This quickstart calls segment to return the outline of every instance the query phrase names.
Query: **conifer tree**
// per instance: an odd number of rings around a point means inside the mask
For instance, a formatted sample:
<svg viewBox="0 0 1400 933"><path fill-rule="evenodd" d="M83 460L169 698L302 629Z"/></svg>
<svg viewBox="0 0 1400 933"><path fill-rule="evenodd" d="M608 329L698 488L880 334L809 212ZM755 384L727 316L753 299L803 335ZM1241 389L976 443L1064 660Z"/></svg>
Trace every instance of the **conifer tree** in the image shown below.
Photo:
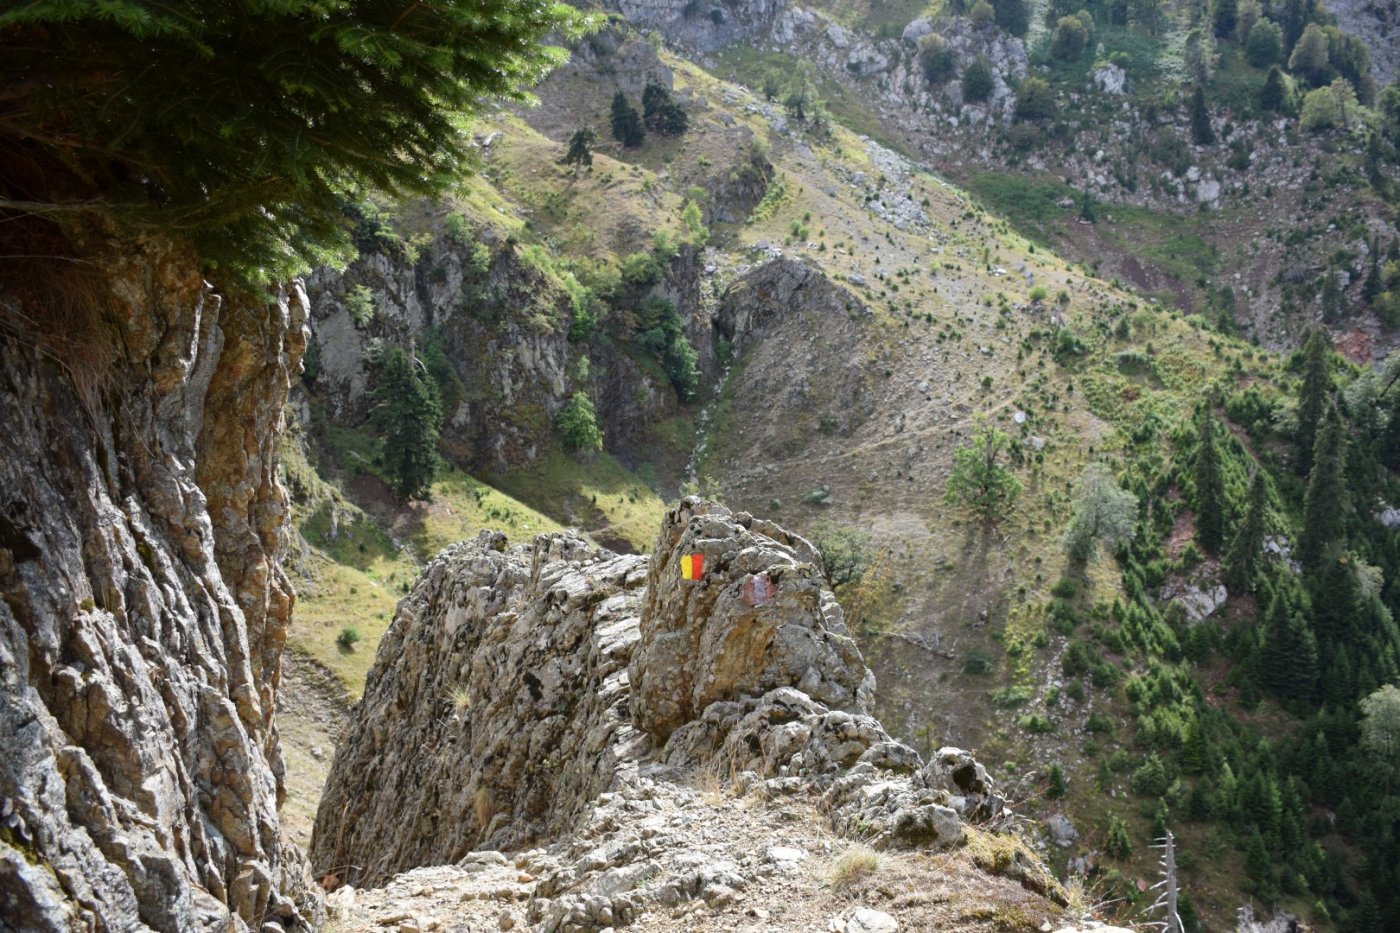
<svg viewBox="0 0 1400 933"><path fill-rule="evenodd" d="M1328 405L1332 390L1331 377L1331 340L1324 328L1316 327L1309 334L1304 345L1304 370L1297 411L1298 428L1296 438L1295 470L1300 475L1307 475L1312 467L1318 429Z"/></svg>
<svg viewBox="0 0 1400 933"><path fill-rule="evenodd" d="M1194 468L1196 517L1196 538L1204 549L1212 553L1217 553L1223 543L1226 521L1225 509L1226 503L1214 418L1207 410L1200 418L1199 437Z"/></svg>
<svg viewBox="0 0 1400 933"><path fill-rule="evenodd" d="M1275 64L1270 69L1259 93L1258 104L1260 109L1267 113L1275 113L1283 110L1287 97L1287 91L1282 70Z"/></svg>
<svg viewBox="0 0 1400 933"><path fill-rule="evenodd" d="M636 109L628 100L623 92L619 90L614 96L611 107L611 130L613 137L626 147L633 148L641 145L645 138L645 128L641 117Z"/></svg>
<svg viewBox="0 0 1400 933"><path fill-rule="evenodd" d="M645 126L663 135L682 135L688 128L688 114L673 98L671 92L665 86L650 80L644 90L642 99L643 109L643 121Z"/></svg>
<svg viewBox="0 0 1400 933"><path fill-rule="evenodd" d="M1218 38L1228 39L1233 35L1236 26L1238 6L1236 0L1214 0L1211 11L1212 15L1212 24L1214 35Z"/></svg>
<svg viewBox="0 0 1400 933"><path fill-rule="evenodd" d="M1224 559L1224 567L1227 585L1238 590L1253 590L1256 576L1263 560L1262 551L1267 528L1268 492L1263 468L1256 468L1249 492L1249 500L1244 519L1231 541Z"/></svg>
<svg viewBox="0 0 1400 933"><path fill-rule="evenodd" d="M1268 608L1258 668L1262 685L1280 697L1309 700L1313 697L1319 673L1319 662L1317 642L1301 612L1292 605L1287 590L1280 587Z"/></svg>
<svg viewBox="0 0 1400 933"><path fill-rule="evenodd" d="M492 98L524 99L546 71L566 56L548 38L578 36L584 15L559 2L383 3L313 0L242 3L46 0L0 5L0 85L6 89L0 131L0 232L34 236L33 224L48 224L50 232L82 228L84 241L92 239L94 221L115 226L99 236L160 234L192 239L206 263L218 267L221 280L268 281L350 252L350 235L341 208L346 192L368 186L390 195L435 194L457 179L472 147L459 122Z"/></svg>
<svg viewBox="0 0 1400 933"><path fill-rule="evenodd" d="M570 138L567 151L561 160L562 164L573 165L575 178L582 168L591 167L593 162L592 145L596 139L596 135L591 127L585 126L575 131Z"/></svg>
<svg viewBox="0 0 1400 933"><path fill-rule="evenodd" d="M1197 145L1206 146L1212 145L1216 138L1211 124L1209 112L1202 87L1197 85L1191 100L1190 121L1193 140Z"/></svg>
<svg viewBox="0 0 1400 933"><path fill-rule="evenodd" d="M390 487L401 500L426 497L439 463L436 446L442 420L441 406L436 385L403 349L391 346L383 355L373 396L376 406L372 414L372 423L385 434L379 461L387 473Z"/></svg>
<svg viewBox="0 0 1400 933"><path fill-rule="evenodd" d="M1341 542L1346 504L1345 472L1346 439L1343 424L1335 406L1329 403L1315 444L1304 507L1303 527L1298 540L1297 557L1306 571L1317 571L1328 553Z"/></svg>

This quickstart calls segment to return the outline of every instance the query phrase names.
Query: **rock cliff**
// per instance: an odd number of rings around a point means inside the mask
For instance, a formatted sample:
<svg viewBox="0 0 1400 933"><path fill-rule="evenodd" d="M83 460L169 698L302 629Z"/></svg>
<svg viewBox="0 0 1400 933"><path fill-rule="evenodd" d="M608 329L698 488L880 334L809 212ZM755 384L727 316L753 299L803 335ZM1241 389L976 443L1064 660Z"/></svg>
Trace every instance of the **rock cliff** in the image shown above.
<svg viewBox="0 0 1400 933"><path fill-rule="evenodd" d="M89 356L63 356L16 321L38 320L53 331L59 313L1 289L6 325L0 344L0 419L7 427L0 458L0 811L0 927L24 930L299 930L314 921L318 902L306 894L304 858L279 837L281 766L273 717L281 648L293 598L275 559L287 507L276 477L276 442L283 404L304 346L305 297L295 288L264 302L225 301L193 273L189 255L148 246L106 277L107 287L86 306Z"/></svg>
<svg viewBox="0 0 1400 933"><path fill-rule="evenodd" d="M568 534L547 535L515 548L490 531L440 554L400 606L336 756L317 818L311 856L318 870L357 887L383 886L401 871L447 864L445 883L487 873L493 881L469 897L522 905L539 930L583 931L636 922L654 912L697 901L721 913L743 898L737 892L805 855L745 856L741 829L715 830L734 845L701 845L712 834L681 831L696 792L683 786L708 777L738 793L813 807L834 831L884 848L944 851L967 840L969 821L997 823L1007 812L980 765L959 749L944 749L927 764L864 711L875 684L818 573L811 544L770 523L691 497L669 511L651 558L612 555ZM1056 888L1035 861L1019 850L997 866L1032 891L1054 894ZM508 860L473 849L520 850L515 872L497 870ZM755 814L753 826L780 823Z"/></svg>

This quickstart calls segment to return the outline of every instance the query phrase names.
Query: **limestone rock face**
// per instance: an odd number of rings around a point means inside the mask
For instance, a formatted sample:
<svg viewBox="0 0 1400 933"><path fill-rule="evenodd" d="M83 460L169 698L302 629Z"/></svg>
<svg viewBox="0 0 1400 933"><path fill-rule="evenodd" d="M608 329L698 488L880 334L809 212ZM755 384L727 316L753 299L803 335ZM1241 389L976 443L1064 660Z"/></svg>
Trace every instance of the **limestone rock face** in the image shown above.
<svg viewBox="0 0 1400 933"><path fill-rule="evenodd" d="M66 370L22 341L0 342L0 420L7 434L0 451L0 772L0 915L8 929L201 930L294 929L313 921L319 902L307 893L305 860L279 838L281 775L273 701L292 596L275 559L287 504L277 481L277 438L289 386L304 347L305 297L295 288L265 304L224 303L193 273L192 256L150 247L111 273L102 314L114 327L91 345L110 349Z"/></svg>
<svg viewBox="0 0 1400 933"><path fill-rule="evenodd" d="M980 765L961 749L944 749L927 764L865 712L874 684L816 568L818 556L807 541L765 521L692 497L668 513L651 557L618 557L571 534L539 535L532 545L511 548L492 532L443 551L400 605L336 757L318 815L311 853L316 867L358 887L400 888L404 871L456 862L442 877L452 884L486 869L473 848L530 849L515 859L524 879L508 886L538 930L578 933L627 924L651 909L699 899L718 910L801 853L781 846L760 859L737 844L718 856L708 828L690 825L697 776L709 774L740 795L801 800L819 808L834 830L882 847L943 848L963 842L966 820L995 821L1005 808ZM1042 894L1054 885L1035 865L1016 864L1022 885ZM699 554L702 570L683 580L681 559Z"/></svg>
<svg viewBox="0 0 1400 933"><path fill-rule="evenodd" d="M718 0L708 3L696 3L691 0L608 0L604 5L622 14L633 25L662 32L673 42L702 51L712 51L733 43L765 36L772 30L779 17L788 10L788 0Z"/></svg>
<svg viewBox="0 0 1400 933"><path fill-rule="evenodd" d="M503 535L484 533L477 541L449 547L427 568L384 637L348 734L339 748L318 810L311 855L316 867L357 886L374 885L409 867L450 862L479 847L518 848L568 827L586 802L611 785L619 755L614 746L636 736L619 707L627 698L627 654L637 637L637 611L646 559L595 550L575 535L542 535L530 546L507 548Z"/></svg>
<svg viewBox="0 0 1400 933"><path fill-rule="evenodd" d="M809 543L773 524L690 497L668 513L651 560L640 622L642 643L630 665L637 725L660 743L715 702L759 695L781 687L794 687L831 708L863 712L873 694L874 681L842 620L841 609L821 578L819 556ZM703 573L697 580L682 580L682 557L701 554Z"/></svg>

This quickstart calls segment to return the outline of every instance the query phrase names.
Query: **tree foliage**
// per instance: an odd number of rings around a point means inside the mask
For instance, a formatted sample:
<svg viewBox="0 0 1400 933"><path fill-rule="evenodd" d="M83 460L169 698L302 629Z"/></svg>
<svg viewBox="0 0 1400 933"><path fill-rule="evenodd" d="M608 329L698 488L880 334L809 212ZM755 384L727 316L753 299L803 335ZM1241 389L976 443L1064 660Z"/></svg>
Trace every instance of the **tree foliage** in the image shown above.
<svg viewBox="0 0 1400 933"><path fill-rule="evenodd" d="M668 88L654 81L649 81L644 89L642 101L643 105L643 121L647 127L662 135L669 136L676 136L684 134L689 126L689 117L687 111L675 100Z"/></svg>
<svg viewBox="0 0 1400 933"><path fill-rule="evenodd" d="M1004 31L1013 36L1024 37L1029 29L1030 19L1030 8L1027 0L991 0L996 24Z"/></svg>
<svg viewBox="0 0 1400 933"><path fill-rule="evenodd" d="M962 92L964 100L968 102L984 102L989 99L995 87L995 78L992 67L986 56L979 54L964 70L962 77Z"/></svg>
<svg viewBox="0 0 1400 933"><path fill-rule="evenodd" d="M639 146L644 142L646 132L642 117L620 89L615 94L611 105L610 124L612 137L627 147L634 148Z"/></svg>
<svg viewBox="0 0 1400 933"><path fill-rule="evenodd" d="M1020 481L1000 460L1009 447L1009 437L985 419L979 418L969 444L958 449L954 454L953 468L948 480L945 495L945 502L968 507L986 521L994 521L1002 516L1021 491Z"/></svg>
<svg viewBox="0 0 1400 933"><path fill-rule="evenodd" d="M1361 725L1361 739L1364 748L1383 763L1395 766L1400 765L1400 688L1393 684L1386 684L1359 702L1359 707L1363 717Z"/></svg>
<svg viewBox="0 0 1400 933"><path fill-rule="evenodd" d="M586 20L565 3L486 0L412 4L350 0L281 0L275 3L210 3L193 0L33 0L0 11L0 218L39 218L68 230L99 220L119 231L149 231L193 240L207 264L252 282L279 277L350 251L349 229L340 208L348 194L367 186L389 194L435 194L459 176L472 144L461 122L490 98L520 99L564 53L546 43L551 34L575 35Z"/></svg>
<svg viewBox="0 0 1400 933"><path fill-rule="evenodd" d="M1309 23L1294 47L1288 63L1289 71L1307 80L1316 88L1330 80L1330 55L1328 39L1322 28L1315 23Z"/></svg>
<svg viewBox="0 0 1400 933"><path fill-rule="evenodd" d="M1107 469L1101 465L1091 465L1081 477L1072 517L1065 535L1066 545L1072 557L1078 561L1091 558L1100 542L1110 549L1114 548L1132 538L1138 510L1138 500L1134 494L1119 487Z"/></svg>
<svg viewBox="0 0 1400 933"><path fill-rule="evenodd" d="M1194 475L1196 538L1203 548L1212 554L1218 552L1223 544L1227 518L1226 511L1227 506L1215 417L1208 412L1203 412L1199 422L1199 436L1194 464Z"/></svg>
<svg viewBox="0 0 1400 933"><path fill-rule="evenodd" d="M596 134L591 127L582 126L571 135L565 155L561 158L561 163L572 166L576 177L583 168L591 167L593 162L592 146L596 139Z"/></svg>
<svg viewBox="0 0 1400 933"><path fill-rule="evenodd" d="M1248 503L1244 518L1231 541L1223 562L1226 581L1235 590L1252 590L1263 559L1262 553L1267 529L1268 492L1265 474L1262 468L1256 470L1251 482Z"/></svg>
<svg viewBox="0 0 1400 933"><path fill-rule="evenodd" d="M1268 113L1275 113L1283 110L1288 98L1288 90L1282 70L1275 64L1270 69L1258 95L1258 105L1261 111Z"/></svg>
<svg viewBox="0 0 1400 933"><path fill-rule="evenodd" d="M1014 117L1018 121L1041 121L1049 119L1054 114L1055 104L1054 94L1047 82L1042 78L1031 76L1021 81L1017 89Z"/></svg>
<svg viewBox="0 0 1400 933"><path fill-rule="evenodd" d="M1198 84L1192 95L1190 107L1190 123L1193 141L1197 146L1208 146L1214 144L1216 137L1211 124L1210 115L1203 88Z"/></svg>
<svg viewBox="0 0 1400 933"><path fill-rule="evenodd" d="M571 450L586 453L591 453L601 450L603 445L603 434L598 425L596 411L591 401L583 391L576 391L559 411L555 420L556 428L564 442Z"/></svg>
<svg viewBox="0 0 1400 933"><path fill-rule="evenodd" d="M1332 339L1325 329L1318 327L1310 331L1303 347L1303 383L1299 394L1296 441L1295 468L1299 475L1307 475L1312 465L1313 448L1316 442L1318 428L1328 405L1332 390L1331 373Z"/></svg>
<svg viewBox="0 0 1400 933"><path fill-rule="evenodd" d="M929 85L940 85L952 79L957 73L957 58L942 36L936 33L932 33L919 39L919 64Z"/></svg>
<svg viewBox="0 0 1400 933"><path fill-rule="evenodd" d="M1300 562L1306 570L1316 570L1341 538L1346 511L1346 491L1345 472L1346 440L1345 429L1335 406L1329 404L1322 426L1318 432L1304 505L1303 527L1299 538L1297 553Z"/></svg>
<svg viewBox="0 0 1400 933"><path fill-rule="evenodd" d="M437 386L416 361L403 348L391 347L383 351L372 396L375 403L371 419L374 426L384 434L379 461L386 473L391 488L401 500L426 498L439 464L436 446L442 422L442 411Z"/></svg>
<svg viewBox="0 0 1400 933"><path fill-rule="evenodd" d="M1246 60L1252 67L1264 68L1277 64L1281 60L1283 37L1281 28L1268 18L1258 19L1249 31L1245 45Z"/></svg>
<svg viewBox="0 0 1400 933"><path fill-rule="evenodd" d="M839 591L848 585L860 582L871 565L870 539L867 534L848 526L823 521L813 528L810 537L821 556L823 573L834 591Z"/></svg>
<svg viewBox="0 0 1400 933"><path fill-rule="evenodd" d="M1052 35L1051 55L1062 61L1074 61L1082 56L1089 40L1090 34L1083 21L1078 16L1064 16L1059 19Z"/></svg>

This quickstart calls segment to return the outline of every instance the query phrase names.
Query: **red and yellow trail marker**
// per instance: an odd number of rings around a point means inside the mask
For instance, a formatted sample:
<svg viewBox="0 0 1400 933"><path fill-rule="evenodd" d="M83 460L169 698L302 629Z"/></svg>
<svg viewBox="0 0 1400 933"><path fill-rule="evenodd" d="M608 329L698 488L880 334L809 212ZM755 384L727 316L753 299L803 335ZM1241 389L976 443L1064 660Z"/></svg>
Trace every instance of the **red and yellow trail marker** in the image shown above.
<svg viewBox="0 0 1400 933"><path fill-rule="evenodd" d="M699 552L683 555L681 559L681 575L684 580L699 580L703 576L704 568L704 555Z"/></svg>

